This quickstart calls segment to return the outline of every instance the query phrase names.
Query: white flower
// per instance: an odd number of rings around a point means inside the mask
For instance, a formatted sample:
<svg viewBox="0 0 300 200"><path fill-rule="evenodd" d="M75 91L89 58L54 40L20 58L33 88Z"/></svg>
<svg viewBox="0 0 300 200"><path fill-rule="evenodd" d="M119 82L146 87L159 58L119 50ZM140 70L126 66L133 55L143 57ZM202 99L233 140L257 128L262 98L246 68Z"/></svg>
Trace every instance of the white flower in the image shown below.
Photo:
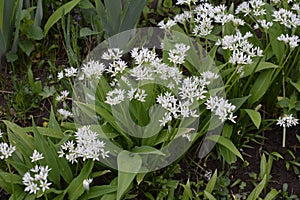
<svg viewBox="0 0 300 200"><path fill-rule="evenodd" d="M12 144L8 145L7 143L1 142L0 145L0 158L1 160L6 159L12 156L12 155L16 149L16 147L11 145Z"/></svg>
<svg viewBox="0 0 300 200"><path fill-rule="evenodd" d="M181 5L185 4L190 5L191 3L195 4L198 0L177 0L176 5Z"/></svg>
<svg viewBox="0 0 300 200"><path fill-rule="evenodd" d="M268 30L273 24L273 22L268 22L264 19L262 20L257 20L257 21L259 24L260 25L257 24L253 27L256 29L260 28L259 27L259 25L263 28L264 29Z"/></svg>
<svg viewBox="0 0 300 200"><path fill-rule="evenodd" d="M67 90L65 90L61 92L59 96L56 97L56 100L59 102L63 101L68 97L69 93Z"/></svg>
<svg viewBox="0 0 300 200"><path fill-rule="evenodd" d="M236 116L233 116L233 111L234 111L236 107L230 103L225 99L222 97L215 96L213 97L211 96L205 103L207 109L209 110L219 117L219 119L223 122L228 119L234 123L235 123L235 120Z"/></svg>
<svg viewBox="0 0 300 200"><path fill-rule="evenodd" d="M225 35L223 39L218 41L216 44L217 45L221 44L223 49L229 49L232 53L229 59L229 62L233 64L241 65L250 64L253 62L252 58L256 56L262 56L263 51L258 47L254 47L248 40L248 38L252 37L252 33L248 32L243 36L239 31L234 35Z"/></svg>
<svg viewBox="0 0 300 200"><path fill-rule="evenodd" d="M72 67L64 69L65 73L65 76L68 77L75 77L77 74L77 69Z"/></svg>
<svg viewBox="0 0 300 200"><path fill-rule="evenodd" d="M273 16L275 18L274 21L278 22L283 25L287 27L288 28L293 28L291 27L298 28L296 27L300 26L300 20L299 16L298 16L292 12L288 10L286 10L282 8L280 8L279 11L274 11Z"/></svg>
<svg viewBox="0 0 300 200"><path fill-rule="evenodd" d="M169 61L175 64L183 64L186 56L186 53L190 48L191 47L182 43L178 43L176 44L175 45L175 49L170 50L169 53L169 58L167 59L171 60Z"/></svg>
<svg viewBox="0 0 300 200"><path fill-rule="evenodd" d="M278 119L276 125L278 125L284 127L289 127L296 126L298 123L299 119L298 119L294 117L293 116L291 113L290 115L282 117L278 117L280 118Z"/></svg>
<svg viewBox="0 0 300 200"><path fill-rule="evenodd" d="M75 136L76 142L70 141L67 142L62 145L61 146L59 153L61 157L65 156L66 159L73 164L75 162L77 162L77 158L83 158L83 162L87 159L91 159L95 161L99 161L99 157L102 157L104 159L109 156L108 154L109 152L104 150L105 143L104 142L99 140L98 138L98 134L97 133L90 130L90 126L84 126L80 128L79 128L75 134Z"/></svg>
<svg viewBox="0 0 300 200"><path fill-rule="evenodd" d="M89 187L90 183L94 180L91 178L87 179L84 179L83 182L83 186L86 191L90 190L89 189Z"/></svg>
<svg viewBox="0 0 300 200"><path fill-rule="evenodd" d="M245 14L244 16L246 16L251 13L250 4L247 2L243 2L243 3L239 5L235 11L235 15L236 14L242 13L241 12Z"/></svg>
<svg viewBox="0 0 300 200"><path fill-rule="evenodd" d="M116 60L121 59L123 52L124 51L118 48L111 48L113 49L108 49L108 51L104 53L103 54L101 58L105 60Z"/></svg>
<svg viewBox="0 0 300 200"><path fill-rule="evenodd" d="M3 136L2 130L0 128L0 138L4 137Z"/></svg>
<svg viewBox="0 0 300 200"><path fill-rule="evenodd" d="M173 20L169 20L165 23L164 21L159 22L158 25L161 29L168 30L175 25L176 25L176 22Z"/></svg>
<svg viewBox="0 0 300 200"><path fill-rule="evenodd" d="M106 100L105 102L111 105L116 105L120 103L125 100L125 90L119 89L117 89L117 88L113 90L108 92L106 96Z"/></svg>
<svg viewBox="0 0 300 200"><path fill-rule="evenodd" d="M38 190L42 189L43 194L47 189L51 189L49 187L52 183L47 181L48 175L48 174L51 169L48 168L48 166L40 166L36 165L34 168L25 173L22 179L23 180L22 183L27 187L23 190L26 192L29 192L31 195L31 193L36 194ZM33 174L30 173L32 172Z"/></svg>
<svg viewBox="0 0 300 200"><path fill-rule="evenodd" d="M85 64L83 64L83 67L81 69L86 77L90 79L90 78L94 78L99 79L102 75L105 70L105 67L103 63L99 63L99 61L96 61L92 60L90 61Z"/></svg>
<svg viewBox="0 0 300 200"><path fill-rule="evenodd" d="M282 41L286 44L289 45L291 49L293 49L297 47L298 46L300 45L298 44L300 41L299 36L295 35L290 36L287 34L285 35L284 34L280 35L277 39L280 41Z"/></svg>
<svg viewBox="0 0 300 200"><path fill-rule="evenodd" d="M61 80L64 76L64 74L62 70L61 72L59 72L57 76L58 80Z"/></svg>
<svg viewBox="0 0 300 200"><path fill-rule="evenodd" d="M35 149L32 156L29 158L31 158L31 162L35 162L44 158L42 154L43 153L40 153Z"/></svg>
<svg viewBox="0 0 300 200"><path fill-rule="evenodd" d="M73 115L70 111L60 108L62 109L58 109L58 113L64 118L62 119L67 119L69 117L73 117Z"/></svg>

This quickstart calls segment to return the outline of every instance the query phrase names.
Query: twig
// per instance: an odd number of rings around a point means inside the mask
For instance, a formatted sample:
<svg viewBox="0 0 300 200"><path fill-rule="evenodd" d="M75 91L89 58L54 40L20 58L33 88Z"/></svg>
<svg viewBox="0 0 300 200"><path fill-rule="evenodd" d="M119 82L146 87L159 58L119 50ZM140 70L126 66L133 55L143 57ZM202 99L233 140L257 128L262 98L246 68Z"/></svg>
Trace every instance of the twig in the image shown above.
<svg viewBox="0 0 300 200"><path fill-rule="evenodd" d="M0 89L0 93L12 94L16 94L16 92L9 91L1 90Z"/></svg>

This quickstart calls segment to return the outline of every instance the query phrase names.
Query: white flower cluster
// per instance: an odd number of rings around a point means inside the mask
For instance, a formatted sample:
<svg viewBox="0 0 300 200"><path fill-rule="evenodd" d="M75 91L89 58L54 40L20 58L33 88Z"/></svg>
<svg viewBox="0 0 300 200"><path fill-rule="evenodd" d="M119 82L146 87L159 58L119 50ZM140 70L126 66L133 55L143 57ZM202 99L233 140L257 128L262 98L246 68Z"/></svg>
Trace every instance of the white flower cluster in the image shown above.
<svg viewBox="0 0 300 200"><path fill-rule="evenodd" d="M12 144L8 145L8 143L2 142L0 144L0 158L1 160L6 159L12 156L12 155L16 149L16 147L11 145ZM0 138L2 138L3 134L1 130L0 131Z"/></svg>
<svg viewBox="0 0 300 200"><path fill-rule="evenodd" d="M285 35L284 34L280 35L277 39L280 41L282 41L286 44L290 46L290 49L292 49L296 48L299 44L298 44L300 41L299 36L295 35L290 36L287 34Z"/></svg>
<svg viewBox="0 0 300 200"><path fill-rule="evenodd" d="M282 117L278 117L280 118L278 119L276 125L278 125L282 127L289 127L296 126L298 123L299 119L298 119L294 117L293 116L291 113L290 115Z"/></svg>
<svg viewBox="0 0 300 200"><path fill-rule="evenodd" d="M58 102L62 102L65 101L69 94L69 91L65 90L61 92L60 95L57 96L56 99Z"/></svg>
<svg viewBox="0 0 300 200"><path fill-rule="evenodd" d="M11 145L12 144L4 143L6 142L1 142L0 145L0 158L1 160L6 159L12 156L12 155L16 149L16 147Z"/></svg>
<svg viewBox="0 0 300 200"><path fill-rule="evenodd" d="M235 12L236 14L243 13L244 13L245 16L250 15L248 14L253 13L254 16L259 16L264 15L266 14L266 10L264 8L265 2L264 2L261 0L251 0L248 2L244 2L238 6Z"/></svg>
<svg viewBox="0 0 300 200"><path fill-rule="evenodd" d="M27 187L23 190L26 192L32 193L35 194L41 189L43 193L47 190L52 183L50 182L48 182L48 175L50 170L48 166L43 166L35 165L35 167L31 169L27 172L24 175L22 179L23 180L22 183ZM30 158L33 163L44 158L42 154L35 149L32 156Z"/></svg>
<svg viewBox="0 0 300 200"><path fill-rule="evenodd" d="M60 72L59 71L57 78L58 76L58 80L60 80L64 78L65 77L69 78L72 77L76 77L78 72L78 70L76 68L72 67L68 68L67 68Z"/></svg>
<svg viewBox="0 0 300 200"><path fill-rule="evenodd" d="M258 24L256 24L254 25L254 29L259 29L259 25L260 26L264 29L267 30L271 27L273 26L273 22L269 22L264 19L262 20L257 20Z"/></svg>
<svg viewBox="0 0 300 200"><path fill-rule="evenodd" d="M190 49L190 46L186 45L182 43L177 43L179 44L175 44L175 49L170 50L169 53L169 61L175 64L183 64L184 62L187 51Z"/></svg>
<svg viewBox="0 0 300 200"><path fill-rule="evenodd" d="M83 65L83 67L81 69L83 73L83 77L82 75L80 78L82 81L85 77L89 79L93 78L94 79L99 79L102 75L105 69L105 67L103 63L99 63L99 61L96 61L92 60Z"/></svg>
<svg viewBox="0 0 300 200"><path fill-rule="evenodd" d="M219 117L219 118L223 123L225 120L229 120L233 122L234 123L236 123L234 119L237 117L233 115L233 111L234 111L236 107L230 103L225 99L223 97L213 96L215 97L211 97L205 102L206 108L212 112Z"/></svg>
<svg viewBox="0 0 300 200"><path fill-rule="evenodd" d="M48 168L48 166L41 166L37 165L33 168L29 170L31 171L26 172L23 177L23 181L22 183L27 187L23 190L26 192L32 193L36 194L38 190L42 189L42 192L45 192L49 187L52 183L47 181L48 175L48 174L51 169Z"/></svg>
<svg viewBox="0 0 300 200"><path fill-rule="evenodd" d="M87 159L91 159L94 161L99 161L101 156L104 159L109 156L109 151L104 151L105 144L104 142L99 140L98 137L97 133L90 130L90 126L84 126L81 128L79 128L75 134L75 142L73 141L68 141L61 145L61 148L59 152L59 157L64 157L64 155L66 159L73 164L74 162L78 162L77 158L83 158L83 162Z"/></svg>
<svg viewBox="0 0 300 200"><path fill-rule="evenodd" d="M60 115L61 115L63 119L67 119L69 117L73 117L73 114L69 111L62 108L61 108L57 110Z"/></svg>
<svg viewBox="0 0 300 200"><path fill-rule="evenodd" d="M215 45L222 45L222 48L230 50L232 53L229 60L229 63L241 65L249 64L253 63L253 62L252 58L258 56L263 56L263 51L258 47L254 47L254 45L249 42L248 39L249 38L253 36L252 33L248 32L243 36L238 30L235 35L225 35L223 39L218 41Z"/></svg>
<svg viewBox="0 0 300 200"><path fill-rule="evenodd" d="M275 18L274 21L278 22L283 25L287 27L288 28L293 28L291 27L298 28L296 27L300 26L300 19L299 15L294 14L293 12L282 8L281 7L278 11L274 11L273 16Z"/></svg>

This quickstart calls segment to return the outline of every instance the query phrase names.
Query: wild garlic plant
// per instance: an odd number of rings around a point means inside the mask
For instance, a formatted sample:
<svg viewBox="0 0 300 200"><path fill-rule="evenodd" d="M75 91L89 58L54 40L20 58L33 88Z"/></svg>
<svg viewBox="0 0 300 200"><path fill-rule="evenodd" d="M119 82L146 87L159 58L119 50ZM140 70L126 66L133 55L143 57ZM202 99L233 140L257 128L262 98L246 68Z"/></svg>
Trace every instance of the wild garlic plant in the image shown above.
<svg viewBox="0 0 300 200"><path fill-rule="evenodd" d="M265 93L278 77L285 79L290 75L297 63L299 56L299 29L300 21L299 2L295 1L274 1L252 0L243 2L235 7L234 6L228 7L224 5L215 5L204 0L190 0L184 1L178 0L176 4L182 7L183 12L170 19L165 19L158 24L162 29L169 30L174 29L179 30L179 27L187 34L196 38L200 41L205 41L207 51L210 51L212 56L219 61L220 65L221 73L227 82L228 92L234 87L236 95L241 90L244 96L250 90L249 86L256 80L253 80L255 72L270 70L268 76L272 76L271 80L266 83L266 88L259 92ZM248 80L240 79L249 76ZM225 64L221 65L220 61Z"/></svg>

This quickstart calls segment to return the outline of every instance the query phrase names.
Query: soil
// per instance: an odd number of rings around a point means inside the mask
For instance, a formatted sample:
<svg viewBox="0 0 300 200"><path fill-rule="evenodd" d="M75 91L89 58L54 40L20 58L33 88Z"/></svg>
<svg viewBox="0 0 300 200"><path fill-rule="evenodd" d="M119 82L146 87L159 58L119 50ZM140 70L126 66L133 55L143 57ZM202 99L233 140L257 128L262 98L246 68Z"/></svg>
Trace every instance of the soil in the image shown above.
<svg viewBox="0 0 300 200"><path fill-rule="evenodd" d="M267 187L267 191L269 191L273 188L278 191L282 189L284 183L288 184L288 192L289 196L294 194L300 197L300 175L295 173L292 166L292 164L288 171L285 164L289 161L293 161L292 157L287 151L292 151L297 160L299 163L300 153L300 142L296 139L296 134L300 135L300 130L298 126L296 130L292 128L287 129L287 135L286 146L284 149L282 146L282 129L277 127L273 127L271 131L266 131L265 134L266 139L259 141L260 144L252 142L246 144L254 148L244 148L242 153L245 161L250 164L246 167L243 166L244 162L240 160L233 164L232 168L228 167L229 176L231 180L231 183L239 179L247 184L242 191L239 187L239 184L231 189L233 194L244 193L251 192L254 188L253 182L257 183L261 180L259 180L249 176L249 174L255 172L258 177L260 170L260 163L262 154L264 153L268 161L267 153L277 152L285 159L274 159L271 171L271 178L269 182ZM217 167L218 171L222 171L222 163L215 160L210 159L207 163L207 168L214 171Z"/></svg>

